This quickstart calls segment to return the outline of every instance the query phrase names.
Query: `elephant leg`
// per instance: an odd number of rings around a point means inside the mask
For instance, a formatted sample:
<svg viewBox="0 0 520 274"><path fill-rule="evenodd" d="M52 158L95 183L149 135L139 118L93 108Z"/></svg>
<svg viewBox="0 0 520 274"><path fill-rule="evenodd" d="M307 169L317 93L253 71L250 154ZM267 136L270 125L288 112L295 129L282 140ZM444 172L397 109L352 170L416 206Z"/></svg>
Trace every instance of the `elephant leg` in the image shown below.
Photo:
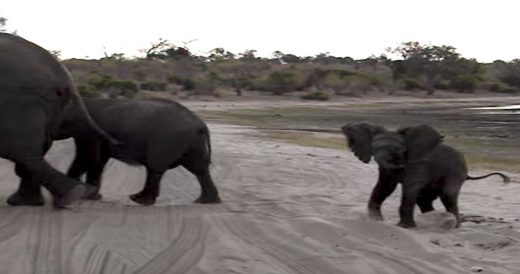
<svg viewBox="0 0 520 274"><path fill-rule="evenodd" d="M404 181L402 185L402 195L401 204L399 210L400 220L397 225L405 228L416 227L416 224L414 220L414 210L419 192L419 190L423 184L416 181L408 182Z"/></svg>
<svg viewBox="0 0 520 274"><path fill-rule="evenodd" d="M434 211L433 202L439 195L439 193L432 188L428 187L422 190L421 190L418 196L417 200L417 204L423 214L429 212Z"/></svg>
<svg viewBox="0 0 520 274"><path fill-rule="evenodd" d="M207 204L212 203L220 203L221 201L218 190L215 185L212 179L209 169L209 161L207 153L204 148L200 148L189 152L184 158L182 162L182 166L195 175L200 185L201 189L201 193L199 197L194 201L197 203Z"/></svg>
<svg viewBox="0 0 520 274"><path fill-rule="evenodd" d="M44 205L44 199L41 190L41 182L35 180L28 171L23 168L20 164L15 164L15 170L16 174L22 179L20 183L17 191L8 197L7 203L12 206L39 206Z"/></svg>
<svg viewBox="0 0 520 274"><path fill-rule="evenodd" d="M86 172L86 163L84 163L84 160L76 156L70 166L67 172L67 176L74 179L79 180L80 180L81 176Z"/></svg>
<svg viewBox="0 0 520 274"><path fill-rule="evenodd" d="M93 187L92 191L83 197L83 199L90 200L101 200L103 196L99 193L101 186L101 180L103 171L105 166L109 159L108 155L101 155L98 159L90 164L87 171L86 183Z"/></svg>
<svg viewBox="0 0 520 274"><path fill-rule="evenodd" d="M378 181L371 194L368 205L369 218L380 221L384 219L381 212L381 206L384 201L388 196L392 194L396 187L398 182L392 175L384 172L381 169Z"/></svg>
<svg viewBox="0 0 520 274"><path fill-rule="evenodd" d="M130 199L135 202L142 205L152 205L156 203L156 199L159 195L160 187L160 181L165 171L160 171L151 169L147 167L147 176L144 188L140 192L130 195Z"/></svg>
<svg viewBox="0 0 520 274"><path fill-rule="evenodd" d="M43 186L46 187L53 196L53 205L57 208L62 208L79 199L86 192L86 187L77 181L70 178L55 169L47 162L42 158L31 158L33 159L19 160L15 161L15 163L28 172L34 178L38 178Z"/></svg>
<svg viewBox="0 0 520 274"><path fill-rule="evenodd" d="M441 201L445 207L447 212L451 213L455 216L456 220L456 227L457 229L460 225L460 218L458 204L458 197L460 189L460 184L461 186L460 180L456 180L458 181L453 183L452 185L451 182L447 181L446 183L447 187L441 191L440 195Z"/></svg>
<svg viewBox="0 0 520 274"><path fill-rule="evenodd" d="M191 170L188 168L186 168L196 176L201 188L201 195L194 201L197 203L207 204L214 203L220 203L221 201L218 191L213 181L208 167L201 170Z"/></svg>
<svg viewBox="0 0 520 274"><path fill-rule="evenodd" d="M78 180L87 172L88 158L89 153L90 149L85 141L79 138L74 138L75 146L75 157L70 166L67 172L67 176L74 179Z"/></svg>
<svg viewBox="0 0 520 274"><path fill-rule="evenodd" d="M78 147L81 147L83 151L82 150L81 158L85 160L85 169L87 173L86 178L86 183L91 186L92 186L92 190L83 197L83 199L90 200L98 200L102 199L102 195L99 192L101 185L101 179L104 168L109 159L108 144L96 138L97 139L91 139L83 140L80 144L78 141Z"/></svg>

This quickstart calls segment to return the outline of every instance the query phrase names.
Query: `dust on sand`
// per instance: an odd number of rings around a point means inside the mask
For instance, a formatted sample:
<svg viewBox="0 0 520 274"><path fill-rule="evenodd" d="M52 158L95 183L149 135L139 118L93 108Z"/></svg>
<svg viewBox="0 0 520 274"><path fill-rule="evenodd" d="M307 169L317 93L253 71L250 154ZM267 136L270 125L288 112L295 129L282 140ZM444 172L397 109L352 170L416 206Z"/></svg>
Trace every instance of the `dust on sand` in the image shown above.
<svg viewBox="0 0 520 274"><path fill-rule="evenodd" d="M48 206L37 208L0 206L0 273L282 273L468 273L472 271L487 273L520 273L520 252L518 223L520 184L502 185L497 178L467 182L462 189L460 208L466 216L460 229L453 229L454 218L436 203L437 211L425 215L417 214L418 228L406 230L395 226L400 195L398 190L383 206L384 222L366 220L366 204L377 175L376 165L360 163L349 151L306 147L255 138L251 128L225 125L210 125L214 152L212 174L225 202L218 205L200 205L191 203L199 195L199 187L194 177L181 168L169 171L163 179L161 195L156 206L144 207L134 204L126 197L142 188L145 173L143 168L130 167L114 160L110 162L105 174L102 190L104 201L82 201L72 210L54 211ZM73 155L72 141L56 142L47 159L61 170L65 170ZM12 163L3 160L0 164L0 192L4 201L18 186ZM472 171L476 176L482 172Z"/></svg>

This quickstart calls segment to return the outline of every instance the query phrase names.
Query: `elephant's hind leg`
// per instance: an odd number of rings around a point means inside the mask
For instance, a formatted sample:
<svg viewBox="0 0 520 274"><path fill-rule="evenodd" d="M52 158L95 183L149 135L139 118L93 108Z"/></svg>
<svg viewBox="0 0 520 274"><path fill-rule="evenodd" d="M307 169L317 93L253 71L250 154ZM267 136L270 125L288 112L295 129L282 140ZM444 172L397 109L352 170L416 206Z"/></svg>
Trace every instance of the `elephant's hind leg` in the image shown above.
<svg viewBox="0 0 520 274"><path fill-rule="evenodd" d="M441 190L440 196L441 200L447 211L447 212L453 213L456 219L456 227L458 228L460 225L460 218L458 204L458 197L460 189L460 181L457 180L456 182L445 182L447 183L445 188Z"/></svg>
<svg viewBox="0 0 520 274"><path fill-rule="evenodd" d="M207 157L198 153L193 153L184 159L182 165L184 167L193 174L194 174L199 182L201 189L201 195L194 201L197 203L209 204L212 203L220 203L221 201L218 191L214 183L209 170L209 160L206 160Z"/></svg>

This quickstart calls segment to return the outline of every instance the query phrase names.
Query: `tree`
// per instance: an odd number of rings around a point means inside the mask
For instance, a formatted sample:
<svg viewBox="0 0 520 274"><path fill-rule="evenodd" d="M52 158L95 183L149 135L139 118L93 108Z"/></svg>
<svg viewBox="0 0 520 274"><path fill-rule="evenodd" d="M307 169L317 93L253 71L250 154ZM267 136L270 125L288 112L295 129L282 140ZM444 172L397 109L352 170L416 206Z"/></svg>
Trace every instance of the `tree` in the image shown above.
<svg viewBox="0 0 520 274"><path fill-rule="evenodd" d="M167 40L159 37L159 41L152 44L148 49L144 49L140 50L141 52L145 54L145 58L148 59L153 59L157 58L160 59L164 59L164 51L169 48L170 48L174 45Z"/></svg>
<svg viewBox="0 0 520 274"><path fill-rule="evenodd" d="M456 90L469 92L473 90L480 75L483 71L479 63L472 59L466 59L461 57L454 47L445 45L440 46L428 45L422 45L418 42L407 42L402 44L394 49L387 49L392 53L400 55L403 60L392 61L390 65L394 78L414 78L412 79L423 81L423 85L431 95L434 91L434 86L441 81L448 81L452 83L451 87Z"/></svg>
<svg viewBox="0 0 520 274"><path fill-rule="evenodd" d="M225 60L231 60L235 58L235 55L232 53L228 51L227 51L223 48L215 48L209 52L208 60L211 62L219 62Z"/></svg>
<svg viewBox="0 0 520 274"><path fill-rule="evenodd" d="M4 32L6 31L6 27L5 29L7 20L5 17L0 17L0 32Z"/></svg>
<svg viewBox="0 0 520 274"><path fill-rule="evenodd" d="M248 61L253 61L257 59L256 55L257 51L258 50L253 50L249 49L247 50L246 50L242 53L239 54L240 58L240 59Z"/></svg>
<svg viewBox="0 0 520 274"><path fill-rule="evenodd" d="M515 87L520 88L520 59L515 59L509 62L499 61L493 62L493 65L498 69L497 78L501 81L511 86Z"/></svg>

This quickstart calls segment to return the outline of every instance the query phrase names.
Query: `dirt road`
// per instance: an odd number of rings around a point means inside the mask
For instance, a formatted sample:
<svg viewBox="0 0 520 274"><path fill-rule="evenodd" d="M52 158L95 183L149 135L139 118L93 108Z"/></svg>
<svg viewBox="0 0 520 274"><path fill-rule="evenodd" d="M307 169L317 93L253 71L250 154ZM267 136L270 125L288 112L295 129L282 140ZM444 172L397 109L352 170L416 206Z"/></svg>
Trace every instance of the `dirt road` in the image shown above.
<svg viewBox="0 0 520 274"><path fill-rule="evenodd" d="M82 201L73 210L55 211L48 206L38 208L5 206L5 198L16 189L17 180L11 163L0 161L0 215L0 273L65 273L271 273L275 274L308 273L469 273L481 267L484 273L520 273L519 240L520 184L503 185L495 178L465 183L460 200L461 212L468 215L461 229L451 229L454 219L436 203L437 212L417 216L418 228L407 230L396 227L399 190L384 205L385 222L366 221L365 209L368 196L377 176L375 164L363 165L348 151L304 147L260 139L245 133L254 129L222 125L210 125L214 151L212 173L224 202L218 205L200 205L191 203L198 196L199 188L195 178L182 169L172 170L163 179L161 195L157 205L150 207L134 205L127 195L137 192L143 184L145 173L142 169L111 161L105 173L102 190L103 202ZM55 144L47 159L59 169L65 170L73 155L72 142L66 141Z"/></svg>

